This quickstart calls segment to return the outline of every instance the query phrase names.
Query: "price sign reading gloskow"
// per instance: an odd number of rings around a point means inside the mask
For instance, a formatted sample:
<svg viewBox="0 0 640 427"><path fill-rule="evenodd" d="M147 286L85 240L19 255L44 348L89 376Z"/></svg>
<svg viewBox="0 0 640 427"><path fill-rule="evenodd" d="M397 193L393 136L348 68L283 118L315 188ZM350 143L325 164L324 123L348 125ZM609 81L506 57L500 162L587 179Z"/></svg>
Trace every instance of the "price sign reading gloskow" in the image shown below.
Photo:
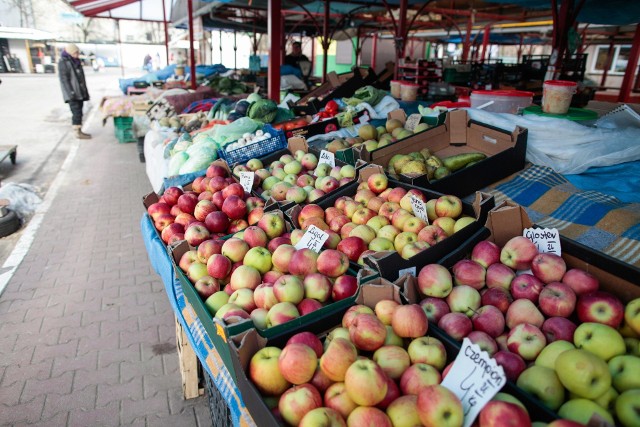
<svg viewBox="0 0 640 427"><path fill-rule="evenodd" d="M429 222L425 202L424 202L413 195L410 195L410 201L412 206L413 212L415 216L429 224Z"/></svg>
<svg viewBox="0 0 640 427"><path fill-rule="evenodd" d="M252 172L240 172L240 183L246 192L250 193L252 189L254 180L254 173Z"/></svg>
<svg viewBox="0 0 640 427"><path fill-rule="evenodd" d="M335 167L335 158L334 153L331 152L326 150L322 150L319 158L318 163L324 163L328 164L332 167Z"/></svg>
<svg viewBox="0 0 640 427"><path fill-rule="evenodd" d="M298 250L305 248L311 249L313 252L319 253L327 239L329 238L329 235L322 230L312 224L307 230L295 247Z"/></svg>
<svg viewBox="0 0 640 427"><path fill-rule="evenodd" d="M544 253L552 253L561 256L561 250L559 233L556 228L527 228L523 230L523 236L532 241L537 247L539 252Z"/></svg>
<svg viewBox="0 0 640 427"><path fill-rule="evenodd" d="M464 427L470 427L480 411L506 383L506 376L502 367L476 344L472 343L468 338L464 338L461 348L449 372L441 384L452 392L461 400L464 414Z"/></svg>

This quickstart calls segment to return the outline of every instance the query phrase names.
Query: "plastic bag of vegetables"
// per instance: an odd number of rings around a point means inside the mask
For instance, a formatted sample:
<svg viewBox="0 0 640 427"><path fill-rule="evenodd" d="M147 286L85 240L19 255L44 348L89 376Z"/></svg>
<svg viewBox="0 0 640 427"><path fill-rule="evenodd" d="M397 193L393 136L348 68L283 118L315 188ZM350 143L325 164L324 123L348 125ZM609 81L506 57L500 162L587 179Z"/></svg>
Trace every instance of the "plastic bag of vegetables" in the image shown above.
<svg viewBox="0 0 640 427"><path fill-rule="evenodd" d="M278 110L278 106L274 101L267 99L262 99L252 103L248 109L247 116L252 119L259 121L263 123L269 123L273 122L276 117Z"/></svg>
<svg viewBox="0 0 640 427"><path fill-rule="evenodd" d="M180 175L202 170L207 168L211 162L217 159L217 153L214 147L208 144L198 144L190 147L188 154L188 158L182 165L179 170Z"/></svg>
<svg viewBox="0 0 640 427"><path fill-rule="evenodd" d="M189 158L189 156L186 152L182 151L175 154L170 158L168 168L168 176L174 176L180 174L180 169L183 165Z"/></svg>
<svg viewBox="0 0 640 427"><path fill-rule="evenodd" d="M214 141L222 145L227 143L236 141L246 133L252 133L260 127L260 124L253 120L247 117L242 117L227 125L219 125L215 127L212 136Z"/></svg>

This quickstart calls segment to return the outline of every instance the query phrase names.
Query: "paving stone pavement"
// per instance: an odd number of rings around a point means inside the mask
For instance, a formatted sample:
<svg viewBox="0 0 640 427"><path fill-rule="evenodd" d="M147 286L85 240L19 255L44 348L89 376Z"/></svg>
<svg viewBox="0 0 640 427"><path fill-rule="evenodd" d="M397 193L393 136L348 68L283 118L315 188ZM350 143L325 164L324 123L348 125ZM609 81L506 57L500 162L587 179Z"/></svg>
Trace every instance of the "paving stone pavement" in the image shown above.
<svg viewBox="0 0 640 427"><path fill-rule="evenodd" d="M211 426L211 421L206 397L183 401L176 349L174 315L159 277L151 268L140 232L139 222L143 211L141 197L152 190L145 172L145 164L139 162L136 144L119 144L115 138L112 123L102 128L95 119L93 140L78 142L68 136L63 144L79 144L78 151L34 239L33 244L0 297L0 425L85 426L133 425L138 426Z"/></svg>

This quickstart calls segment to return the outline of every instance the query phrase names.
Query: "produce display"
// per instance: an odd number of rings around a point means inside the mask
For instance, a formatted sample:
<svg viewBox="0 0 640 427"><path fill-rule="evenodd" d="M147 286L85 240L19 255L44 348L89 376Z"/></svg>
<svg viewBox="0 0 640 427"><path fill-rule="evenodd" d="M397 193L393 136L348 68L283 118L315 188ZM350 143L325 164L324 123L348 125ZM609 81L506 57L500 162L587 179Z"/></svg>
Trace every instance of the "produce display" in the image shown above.
<svg viewBox="0 0 640 427"><path fill-rule="evenodd" d="M334 206L325 210L313 203L303 207L296 220L303 231L312 224L330 235L329 239L338 242L336 248L346 253L351 261L363 264L364 257L379 251L397 251L405 260L436 244L469 224L475 222L475 218L462 214L462 201L456 196L446 195L430 200L420 191L413 189L409 190L399 187L388 187L389 181L384 173L376 173L369 176L366 181L361 182L354 197L342 196L335 201ZM424 202L429 223L413 214L412 197ZM295 230L291 235L294 243L297 236Z"/></svg>
<svg viewBox="0 0 640 427"><path fill-rule="evenodd" d="M417 276L417 286L424 299L420 302L431 321L457 340L467 337L493 356L504 369L507 377L562 417L585 425L595 413L613 425L615 418L624 426L638 425L639 418L630 416L634 410L629 398L618 399L621 394L640 389L640 351L637 340L640 298L629 302L626 307L615 295L599 289L600 283L596 277L581 269L568 269L562 257L551 253L539 253L537 247L526 237L518 236L509 240L502 248L489 241L482 241L474 246L469 258L458 261L450 270L439 264L430 264L423 267ZM530 271L518 275L515 271Z"/></svg>
<svg viewBox="0 0 640 427"><path fill-rule="evenodd" d="M315 426L320 425L343 426L463 426L465 414L460 398L440 384L450 374L455 354L448 354L446 347L440 339L429 335L429 322L422 307L416 304L404 305L394 299L379 299L373 304L355 304L344 313L341 323L320 336L307 332L294 333L282 347L266 345L252 355L247 367L247 376L257 390L277 421L288 426ZM522 402L506 392L500 392L480 411L475 426L531 426L537 414L530 414ZM569 425L556 421L556 426Z"/></svg>
<svg viewBox="0 0 640 427"><path fill-rule="evenodd" d="M241 172L254 172L253 186L260 194L263 199L267 200L271 197L278 202L287 201L298 203L310 203L330 192L352 181L356 175L356 169L350 165L345 165L332 167L326 163L318 163L318 158L315 154L306 152L302 150L297 150L292 154L284 154L267 165L257 158L251 159L242 165L236 165L233 170L234 175L239 177Z"/></svg>
<svg viewBox="0 0 640 427"><path fill-rule="evenodd" d="M394 155L374 172L341 163L334 167L320 161L317 155L289 144L289 153L278 152L228 165L216 155L263 144L274 135L266 123L279 123L273 127L290 130L324 120L344 119L355 111L351 104L380 100L381 92L367 86L348 99L330 102L314 117L298 117L254 93L244 100L221 99L210 112L161 119L158 124L178 131L164 146L170 176L206 171L186 186L168 186L146 209L163 243L170 246L186 240L190 248L174 260L184 286L189 283L217 327L249 319L260 333L303 317L331 306L347 307L362 288L354 268L371 264L371 260L413 263L415 278L408 280L418 298L413 305L385 298L374 305L356 304L345 312L341 322L320 335L307 331L293 334L284 346L267 345L252 356L246 373L279 424L288 425L463 426L465 416L461 400L441 384L456 357L445 349L467 338L489 354L503 369L512 389L524 391L538 404L561 418L546 425L515 396L500 392L480 412L472 426L586 426L594 416L611 426L640 426L640 301L601 284L597 277L586 270L568 267L564 257L542 252L527 237L513 237L501 247L487 240L465 245L466 257L424 265L415 256L476 222L454 190L432 198L418 188L389 181L393 178L426 176L430 182L443 179L488 157L483 152L467 152L445 157L424 149ZM406 128L402 120L390 117L383 126L360 125L357 137L331 139L325 149L333 153L353 147L371 152L431 128L425 122ZM306 242L317 227L327 238L313 250ZM245 172L252 172L252 191L247 193L239 181ZM239 91L232 81L228 93ZM209 128L211 120L224 120ZM221 78L215 85L229 84Z"/></svg>

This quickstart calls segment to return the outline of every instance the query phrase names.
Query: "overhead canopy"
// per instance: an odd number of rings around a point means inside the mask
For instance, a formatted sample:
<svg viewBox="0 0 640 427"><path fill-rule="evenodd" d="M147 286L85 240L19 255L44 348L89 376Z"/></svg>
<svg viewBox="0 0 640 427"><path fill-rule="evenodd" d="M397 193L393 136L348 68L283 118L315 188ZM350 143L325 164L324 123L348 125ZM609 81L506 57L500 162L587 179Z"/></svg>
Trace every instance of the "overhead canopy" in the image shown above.
<svg viewBox="0 0 640 427"><path fill-rule="evenodd" d="M119 19L163 22L163 0L69 0L69 4L86 17L93 17ZM168 20L174 0L164 0L166 16Z"/></svg>
<svg viewBox="0 0 640 427"><path fill-rule="evenodd" d="M626 25L640 23L640 1L618 0L585 0L577 18L577 22L584 23L610 25ZM527 9L551 9L551 0L484 0L487 2L505 4L515 4Z"/></svg>
<svg viewBox="0 0 640 427"><path fill-rule="evenodd" d="M35 29L19 27L6 27L0 26L0 39L10 39L33 40L55 40L58 36L52 33L45 31Z"/></svg>

